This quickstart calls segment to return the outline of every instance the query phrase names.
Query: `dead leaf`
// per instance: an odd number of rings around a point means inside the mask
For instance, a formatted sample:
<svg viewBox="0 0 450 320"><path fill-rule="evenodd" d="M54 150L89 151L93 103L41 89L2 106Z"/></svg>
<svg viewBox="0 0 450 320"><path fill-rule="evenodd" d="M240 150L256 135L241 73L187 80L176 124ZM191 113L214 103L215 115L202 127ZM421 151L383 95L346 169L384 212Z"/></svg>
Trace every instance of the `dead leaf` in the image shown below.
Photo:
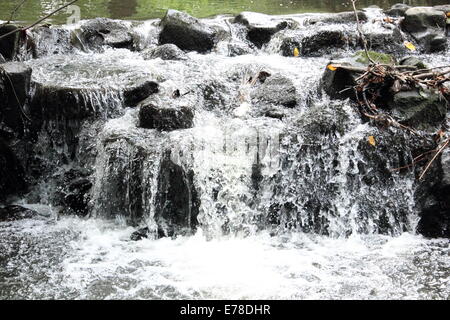
<svg viewBox="0 0 450 320"><path fill-rule="evenodd" d="M374 136L369 136L368 139L369 144L373 146L374 147L376 146L376 142Z"/></svg>
<svg viewBox="0 0 450 320"><path fill-rule="evenodd" d="M295 48L293 53L294 57L298 57L300 54L299 49L297 48Z"/></svg>
<svg viewBox="0 0 450 320"><path fill-rule="evenodd" d="M416 51L416 47L410 42L404 42L405 47L411 51Z"/></svg>
<svg viewBox="0 0 450 320"><path fill-rule="evenodd" d="M330 63L327 67L328 69L332 71L336 71L337 69L337 67L336 67L331 64Z"/></svg>

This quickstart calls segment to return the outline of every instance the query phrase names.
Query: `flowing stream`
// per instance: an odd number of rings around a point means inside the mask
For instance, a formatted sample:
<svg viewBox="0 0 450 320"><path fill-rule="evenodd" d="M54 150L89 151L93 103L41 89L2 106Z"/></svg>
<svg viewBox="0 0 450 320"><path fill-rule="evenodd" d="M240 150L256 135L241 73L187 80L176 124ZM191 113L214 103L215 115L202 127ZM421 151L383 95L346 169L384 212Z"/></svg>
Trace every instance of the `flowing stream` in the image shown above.
<svg viewBox="0 0 450 320"><path fill-rule="evenodd" d="M95 121L87 121L79 128L79 147L72 151L64 135L50 148L51 130L41 134L35 147L53 168L31 193L15 202L41 213L39 218L0 223L0 299L450 299L450 248L448 239L429 240L415 232L419 218L414 206L414 173L393 173L386 179L372 174L371 163L363 147L368 136L381 134L377 129L361 121L348 101L332 101L320 92L319 81L330 57L284 57L279 54L280 40L276 36L260 50L234 57L229 56L228 40L239 44L244 41L235 35L208 54L189 53L184 61L145 60L139 52L107 48L102 53L74 51L25 60L33 70L33 90L48 86L76 88L96 116ZM192 185L199 199L198 226L193 233L158 239L152 237L136 242L129 240L137 226L130 226L129 219L135 213L136 197L145 218L138 224L156 232L158 178L164 156L170 150L170 162L192 174ZM173 103L195 107L194 128L167 132L138 128L138 109L125 107L122 89L143 79L155 79L160 85L160 92L155 98L160 104ZM52 177L77 165L89 169L93 185L90 195L89 217L79 218L64 214L64 208L54 206L52 200L56 190ZM270 110L252 100L254 88L249 79L262 71L289 79L296 91L297 107ZM157 28L151 20L132 26L141 36L141 46L152 46L150 35ZM432 66L450 64L449 52L420 57ZM338 130L327 132L316 131L321 121L337 126ZM385 160L386 167L395 168L402 161L400 154ZM64 131L72 124L51 120L47 126ZM37 39L38 49L51 52L52 41ZM175 102L168 98L177 89L184 95ZM227 27L222 16L206 20ZM269 112L283 112L283 119L263 116ZM61 160L71 152L73 161ZM193 190L189 189L189 204L193 201ZM322 114L320 110L331 107L330 113ZM135 189L135 179L139 180L139 190ZM376 10L370 13L376 18L379 14ZM299 15L294 18L301 22L304 17Z"/></svg>

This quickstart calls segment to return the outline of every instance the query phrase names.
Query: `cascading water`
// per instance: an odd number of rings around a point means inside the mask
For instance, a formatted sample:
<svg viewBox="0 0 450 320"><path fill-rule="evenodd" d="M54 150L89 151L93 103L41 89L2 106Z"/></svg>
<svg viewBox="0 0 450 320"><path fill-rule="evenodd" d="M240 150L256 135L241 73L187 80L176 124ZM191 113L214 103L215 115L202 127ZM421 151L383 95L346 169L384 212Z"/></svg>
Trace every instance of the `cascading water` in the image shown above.
<svg viewBox="0 0 450 320"><path fill-rule="evenodd" d="M122 48L103 48L102 52L82 52L86 47L74 46L68 28L58 27L57 41L43 41L38 33L37 58L21 57L33 70L33 95L46 97L43 114L48 114L33 150L41 162L48 161L46 173L36 188L17 203L45 214L50 206L54 219L40 218L1 223L0 298L116 299L225 298L321 299L332 298L396 299L449 298L449 245L447 240L427 240L414 232L419 218L415 202L415 173L392 170L410 162L412 157L408 148L389 149L390 138L385 132L362 121L349 101L333 101L320 90L320 77L331 56L293 58L281 56L282 40L276 33L261 49L252 48L244 55L230 54L248 41L241 34L242 25L230 24L227 17L218 17L205 22L221 27L225 36L213 52L206 54L189 52L185 60L144 59L139 52ZM150 80L159 82L159 90L150 97L153 104L196 109L192 128L167 132L139 127L139 109L127 105L127 88ZM93 184L88 194L88 219L65 216L66 208L54 200L63 188L59 182L67 172L85 170L82 176ZM132 33L138 36L134 48L153 47L160 28L155 20L132 26ZM304 23L321 15L299 15L289 17L304 38L315 28ZM52 92L62 89L70 91L76 102L52 108ZM150 238L139 242L128 240L136 227L148 227ZM385 29L370 21L384 16L373 9L364 28L382 33ZM433 66L449 60L444 53L422 57ZM285 106L275 106L266 95L271 89L278 99L286 100ZM369 136L380 138L377 149L366 142ZM350 32L355 24L341 25L335 27ZM342 52L353 53L354 49L347 43ZM267 73L270 80L260 81L259 75ZM88 120L76 118L78 113L86 113ZM178 89L180 98L172 97ZM180 230L170 225L179 223Z"/></svg>

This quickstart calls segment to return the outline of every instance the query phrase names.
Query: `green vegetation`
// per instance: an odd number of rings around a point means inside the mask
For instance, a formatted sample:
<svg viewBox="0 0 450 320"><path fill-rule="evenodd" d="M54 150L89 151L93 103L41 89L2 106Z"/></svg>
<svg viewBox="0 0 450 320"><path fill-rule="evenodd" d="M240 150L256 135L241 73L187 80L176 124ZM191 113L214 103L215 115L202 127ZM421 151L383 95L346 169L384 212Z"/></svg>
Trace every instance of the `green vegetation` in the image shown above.
<svg viewBox="0 0 450 320"><path fill-rule="evenodd" d="M368 53L370 57L374 62L382 64L394 64L395 60L391 55L372 51L369 51ZM357 62L364 64L369 64L369 60L365 52L366 51L359 51L353 56L355 57Z"/></svg>

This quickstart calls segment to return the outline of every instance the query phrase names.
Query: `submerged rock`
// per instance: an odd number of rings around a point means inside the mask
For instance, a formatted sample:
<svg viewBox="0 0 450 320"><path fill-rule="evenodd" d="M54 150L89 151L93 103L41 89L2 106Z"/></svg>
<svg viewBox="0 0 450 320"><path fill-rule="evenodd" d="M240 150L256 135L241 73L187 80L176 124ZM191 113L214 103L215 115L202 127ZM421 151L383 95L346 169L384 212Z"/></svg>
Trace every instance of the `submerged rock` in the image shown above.
<svg viewBox="0 0 450 320"><path fill-rule="evenodd" d="M216 37L217 33L215 29L205 24L201 21L183 12L172 10L168 10L164 18L162 19L161 24L162 29L159 38L159 42L161 45L166 44L176 44L181 50L196 51L202 53L204 53L212 50L216 42Z"/></svg>
<svg viewBox="0 0 450 320"><path fill-rule="evenodd" d="M25 105L28 99L32 69L19 62L10 62L0 65L0 99L1 103L0 108L0 121L17 133L17 134L22 135L24 130L24 122L27 116L25 113Z"/></svg>
<svg viewBox="0 0 450 320"><path fill-rule="evenodd" d="M6 222L33 218L39 215L36 211L21 206L15 205L10 205L0 209L0 222Z"/></svg>
<svg viewBox="0 0 450 320"><path fill-rule="evenodd" d="M158 226L158 237L179 235L180 234L189 234L193 232L198 224L197 217L199 212L200 200L197 194L193 180L195 173L191 170L187 170L171 160L171 153L167 152L164 156L161 165L158 180L158 192L156 196L155 216L154 218Z"/></svg>
<svg viewBox="0 0 450 320"><path fill-rule="evenodd" d="M279 31L287 28L289 25L288 21L285 21L273 18L267 15L258 13L250 12L242 12L234 19L234 23L239 23L247 27L248 31L247 37L249 41L256 45L260 49L264 44L268 43L273 35Z"/></svg>
<svg viewBox="0 0 450 320"><path fill-rule="evenodd" d="M89 170L78 168L73 168L63 174L58 184L59 186L56 195L56 205L64 207L64 212L81 216L86 216L88 213L88 206L90 199L90 195L89 193L93 185L89 178Z"/></svg>
<svg viewBox="0 0 450 320"><path fill-rule="evenodd" d="M146 228L142 228L132 233L131 237L130 235L130 240L133 241L139 241L148 238L150 234L150 231L148 227L144 227Z"/></svg>
<svg viewBox="0 0 450 320"><path fill-rule="evenodd" d="M141 53L143 57L147 60L159 58L163 60L187 60L188 56L180 49L174 44L164 44L155 48L149 49L146 50Z"/></svg>
<svg viewBox="0 0 450 320"><path fill-rule="evenodd" d="M182 129L187 129L193 127L194 113L192 108L183 106L179 107L169 106L159 106L152 104L146 104L141 106L139 114L139 126L148 129L157 129L163 131L170 131Z"/></svg>
<svg viewBox="0 0 450 320"><path fill-rule="evenodd" d="M446 17L444 13L429 7L417 7L406 10L405 17L401 24L403 29L411 34L422 47L425 52L433 52L444 51L447 46L447 40L445 35Z"/></svg>
<svg viewBox="0 0 450 320"><path fill-rule="evenodd" d="M20 36L18 31L14 33L1 39L0 40L0 54L7 60L13 60L17 54L19 50ZM9 24L0 26L0 37L8 33L19 29L17 26Z"/></svg>

